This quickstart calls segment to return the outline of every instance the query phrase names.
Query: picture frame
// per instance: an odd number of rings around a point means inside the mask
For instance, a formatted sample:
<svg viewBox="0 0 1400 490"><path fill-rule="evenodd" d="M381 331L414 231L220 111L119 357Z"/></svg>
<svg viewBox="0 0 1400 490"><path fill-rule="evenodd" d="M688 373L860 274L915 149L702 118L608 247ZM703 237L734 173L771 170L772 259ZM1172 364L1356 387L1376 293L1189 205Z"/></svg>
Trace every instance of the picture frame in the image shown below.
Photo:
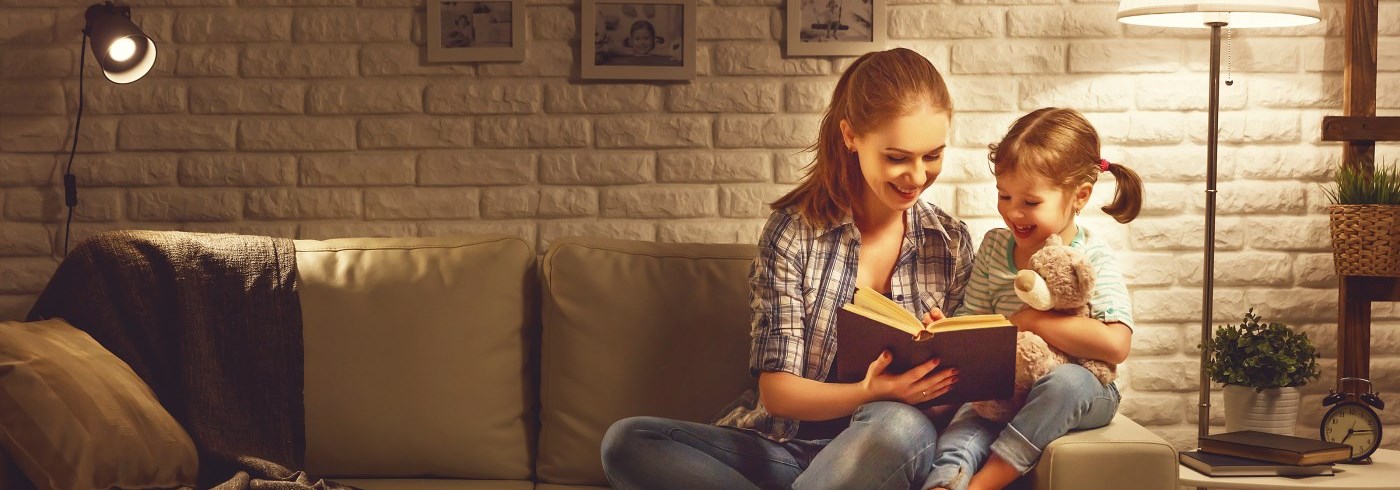
<svg viewBox="0 0 1400 490"><path fill-rule="evenodd" d="M885 48L887 43L887 19L886 0L787 0L786 13L786 55L791 56L856 56Z"/></svg>
<svg viewBox="0 0 1400 490"><path fill-rule="evenodd" d="M427 58L429 62L523 61L525 56L526 29L525 22L525 0L426 0L426 30Z"/></svg>
<svg viewBox="0 0 1400 490"><path fill-rule="evenodd" d="M580 18L580 74L582 79L633 80L692 80L696 77L697 0L583 0Z"/></svg>

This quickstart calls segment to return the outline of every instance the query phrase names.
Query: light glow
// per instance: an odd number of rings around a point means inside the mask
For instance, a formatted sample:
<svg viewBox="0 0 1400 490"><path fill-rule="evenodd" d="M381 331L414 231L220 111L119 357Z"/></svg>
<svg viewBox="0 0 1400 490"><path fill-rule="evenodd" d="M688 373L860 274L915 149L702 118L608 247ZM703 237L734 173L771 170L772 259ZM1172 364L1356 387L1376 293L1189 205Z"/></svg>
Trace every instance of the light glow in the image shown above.
<svg viewBox="0 0 1400 490"><path fill-rule="evenodd" d="M135 54L137 46L135 42L130 37L123 37L114 41L106 52L111 60L119 62L124 62L128 60Z"/></svg>

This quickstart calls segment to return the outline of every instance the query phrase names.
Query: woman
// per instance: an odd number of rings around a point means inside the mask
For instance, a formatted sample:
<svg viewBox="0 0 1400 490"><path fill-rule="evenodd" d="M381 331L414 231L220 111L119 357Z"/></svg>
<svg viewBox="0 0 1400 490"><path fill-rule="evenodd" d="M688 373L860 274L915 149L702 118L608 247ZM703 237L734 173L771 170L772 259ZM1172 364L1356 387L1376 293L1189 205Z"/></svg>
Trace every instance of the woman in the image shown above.
<svg viewBox="0 0 1400 490"><path fill-rule="evenodd" d="M776 201L759 242L759 255L750 274L753 344L749 370L760 379L757 403L738 407L713 425L646 417L627 418L612 425L603 441L603 467L614 488L929 488L938 436L933 418L953 407L937 407L926 414L911 406L945 394L957 379L953 370L936 370L936 359L900 374L887 373L888 355L872 361L864 379L852 383L828 382L836 359L835 311L852 299L856 285L882 292L929 323L961 305L974 251L965 224L918 197L940 173L952 109L946 85L934 67L919 54L903 48L863 55L842 73L819 130L813 169L796 189Z"/></svg>

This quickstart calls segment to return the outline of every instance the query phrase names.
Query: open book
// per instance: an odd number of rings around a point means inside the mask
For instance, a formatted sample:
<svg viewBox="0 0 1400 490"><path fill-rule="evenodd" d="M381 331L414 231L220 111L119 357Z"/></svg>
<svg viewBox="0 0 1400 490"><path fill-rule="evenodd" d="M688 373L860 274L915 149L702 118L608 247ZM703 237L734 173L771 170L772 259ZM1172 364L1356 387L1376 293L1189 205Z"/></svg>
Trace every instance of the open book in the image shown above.
<svg viewBox="0 0 1400 490"><path fill-rule="evenodd" d="M837 311L837 362L834 382L856 382L864 379L870 363L884 351L889 350L893 358L887 372L900 373L935 357L941 359L937 369L954 368L959 369L959 380L948 393L917 406L924 409L930 406L982 400L1011 398L1015 371L1015 347L1017 330L1002 314L980 315L944 318L925 326L915 315L876 291L858 287L853 302Z"/></svg>

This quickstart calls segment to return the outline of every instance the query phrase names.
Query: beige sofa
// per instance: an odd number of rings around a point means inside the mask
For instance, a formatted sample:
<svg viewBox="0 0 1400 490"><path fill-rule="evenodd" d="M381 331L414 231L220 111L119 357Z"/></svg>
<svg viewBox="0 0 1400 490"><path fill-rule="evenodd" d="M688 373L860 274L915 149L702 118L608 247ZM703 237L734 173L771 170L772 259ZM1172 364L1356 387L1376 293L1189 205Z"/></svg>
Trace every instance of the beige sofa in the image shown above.
<svg viewBox="0 0 1400 490"><path fill-rule="evenodd" d="M664 244L600 239L564 239L555 242L540 261L528 243L508 235L453 238L371 238L296 242L304 322L306 470L370 490L566 489L607 487L599 461L599 443L607 427L619 418L645 414L700 421L708 419L755 381L746 372L749 343L746 275L756 248L745 245ZM1176 453L1168 443L1121 415L1109 427L1070 434L1049 446L1035 471L1020 483L1040 489L1176 488ZM20 483L7 463L12 488Z"/></svg>

